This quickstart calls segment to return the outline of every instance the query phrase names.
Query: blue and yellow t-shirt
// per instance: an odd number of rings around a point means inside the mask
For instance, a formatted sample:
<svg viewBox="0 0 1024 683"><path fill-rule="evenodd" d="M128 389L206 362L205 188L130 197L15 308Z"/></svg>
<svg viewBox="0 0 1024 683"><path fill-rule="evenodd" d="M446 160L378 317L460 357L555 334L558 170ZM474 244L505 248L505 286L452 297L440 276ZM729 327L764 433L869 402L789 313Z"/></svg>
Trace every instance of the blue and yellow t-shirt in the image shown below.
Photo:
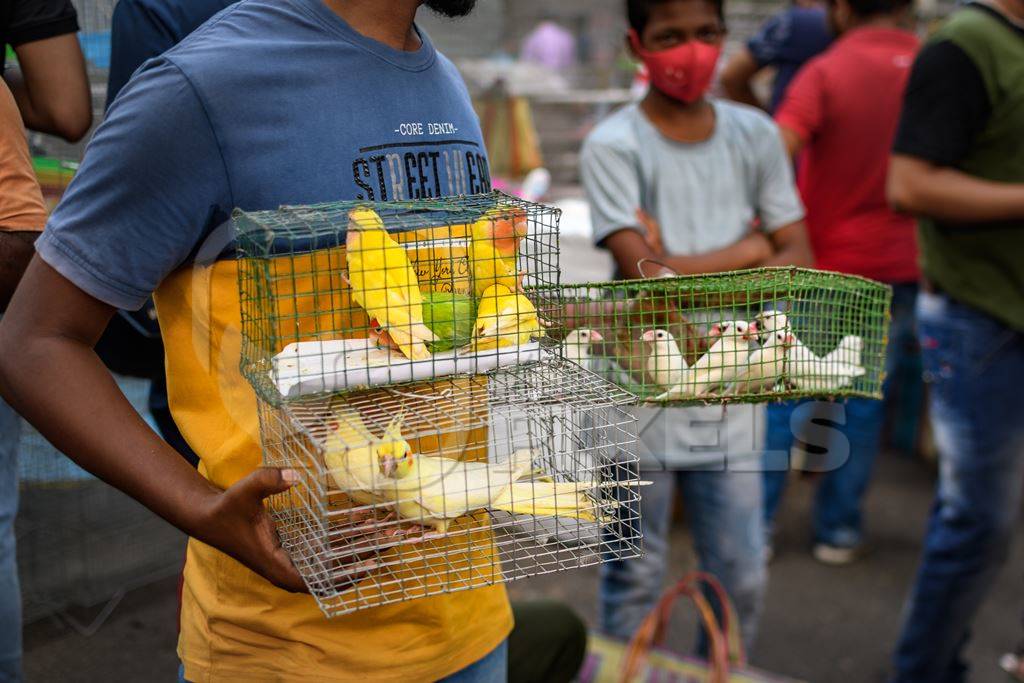
<svg viewBox="0 0 1024 683"><path fill-rule="evenodd" d="M491 188L479 125L462 81L451 63L435 51L425 34L418 51L400 52L358 34L318 0L242 0L161 57L146 63L117 99L89 147L80 170L37 244L41 257L87 293L118 308L137 308L154 292L165 342L170 405L178 426L201 460L200 471L219 487L228 487L260 465L255 395L239 374L240 326L237 273L225 221L234 207L253 210L345 199L398 200L484 192ZM186 561L179 649L187 680L428 680L443 677L481 658L508 636L513 620L501 585L367 610L331 620L325 619L310 596L283 592L222 553L192 539Z"/></svg>

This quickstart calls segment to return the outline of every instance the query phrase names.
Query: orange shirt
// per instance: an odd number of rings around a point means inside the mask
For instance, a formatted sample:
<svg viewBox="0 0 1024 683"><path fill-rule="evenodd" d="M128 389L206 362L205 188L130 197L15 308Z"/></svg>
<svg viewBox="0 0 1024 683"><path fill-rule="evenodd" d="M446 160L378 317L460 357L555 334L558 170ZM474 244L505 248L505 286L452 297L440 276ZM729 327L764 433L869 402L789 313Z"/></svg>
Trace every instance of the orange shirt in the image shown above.
<svg viewBox="0 0 1024 683"><path fill-rule="evenodd" d="M0 231L43 231L47 215L38 183L33 170L21 117L13 96L5 84L0 83Z"/></svg>

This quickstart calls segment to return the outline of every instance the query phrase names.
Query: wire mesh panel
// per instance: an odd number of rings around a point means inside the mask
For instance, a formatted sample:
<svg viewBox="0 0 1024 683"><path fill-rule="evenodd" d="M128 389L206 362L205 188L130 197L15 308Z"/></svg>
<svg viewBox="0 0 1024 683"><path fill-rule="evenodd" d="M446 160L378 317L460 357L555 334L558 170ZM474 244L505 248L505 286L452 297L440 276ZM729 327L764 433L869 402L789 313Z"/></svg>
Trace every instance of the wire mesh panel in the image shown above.
<svg viewBox="0 0 1024 683"><path fill-rule="evenodd" d="M664 404L688 404L735 401L753 402L809 396L881 398L891 294L890 287L855 276L796 268L767 268L729 273L541 288L530 294L543 306L546 299L564 304L558 324L548 332L562 338L562 354L620 385L649 402Z"/></svg>
<svg viewBox="0 0 1024 683"><path fill-rule="evenodd" d="M393 602L466 589L638 555L640 541L636 463L636 420L621 408L635 399L574 364L557 360L517 366L477 377L455 377L415 385L259 404L265 464L298 470L300 482L271 501L281 540L323 611L330 617Z"/></svg>
<svg viewBox="0 0 1024 683"><path fill-rule="evenodd" d="M343 202L252 213L235 212L234 219L238 239L244 344L242 371L263 398L275 404L285 398L472 373L539 359L544 320L553 313L554 300L539 308L522 293L524 287L556 287L559 278L557 238L558 210L495 193L449 199L383 203Z"/></svg>

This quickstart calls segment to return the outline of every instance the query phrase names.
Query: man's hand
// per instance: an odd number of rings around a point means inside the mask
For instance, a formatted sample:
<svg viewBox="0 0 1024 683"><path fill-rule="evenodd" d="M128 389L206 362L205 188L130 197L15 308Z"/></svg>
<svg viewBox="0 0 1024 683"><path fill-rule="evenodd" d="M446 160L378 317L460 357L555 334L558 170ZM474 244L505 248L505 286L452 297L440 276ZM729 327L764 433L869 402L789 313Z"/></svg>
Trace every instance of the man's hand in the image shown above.
<svg viewBox="0 0 1024 683"><path fill-rule="evenodd" d="M274 523L265 505L265 499L274 494L286 491L296 482L297 474L292 470L260 468L220 493L212 494L197 521L197 528L193 536L231 556L278 587L293 592L308 592L304 582L280 543Z"/></svg>
<svg viewBox="0 0 1024 683"><path fill-rule="evenodd" d="M655 255L661 255L665 253L660 226L656 219L641 208L637 208L635 215L640 225L645 231L644 239L648 246Z"/></svg>

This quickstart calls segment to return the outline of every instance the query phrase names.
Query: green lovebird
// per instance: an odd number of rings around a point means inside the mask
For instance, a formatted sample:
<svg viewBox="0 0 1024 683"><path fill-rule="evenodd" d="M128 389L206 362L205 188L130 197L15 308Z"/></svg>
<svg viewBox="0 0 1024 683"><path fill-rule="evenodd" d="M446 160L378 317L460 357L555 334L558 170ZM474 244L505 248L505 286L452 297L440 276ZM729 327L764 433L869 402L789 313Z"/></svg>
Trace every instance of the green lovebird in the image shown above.
<svg viewBox="0 0 1024 683"><path fill-rule="evenodd" d="M476 305L471 295L442 292L424 292L422 308L424 324L437 336L437 341L428 343L427 347L432 353L447 351L468 344L472 338L476 314Z"/></svg>

